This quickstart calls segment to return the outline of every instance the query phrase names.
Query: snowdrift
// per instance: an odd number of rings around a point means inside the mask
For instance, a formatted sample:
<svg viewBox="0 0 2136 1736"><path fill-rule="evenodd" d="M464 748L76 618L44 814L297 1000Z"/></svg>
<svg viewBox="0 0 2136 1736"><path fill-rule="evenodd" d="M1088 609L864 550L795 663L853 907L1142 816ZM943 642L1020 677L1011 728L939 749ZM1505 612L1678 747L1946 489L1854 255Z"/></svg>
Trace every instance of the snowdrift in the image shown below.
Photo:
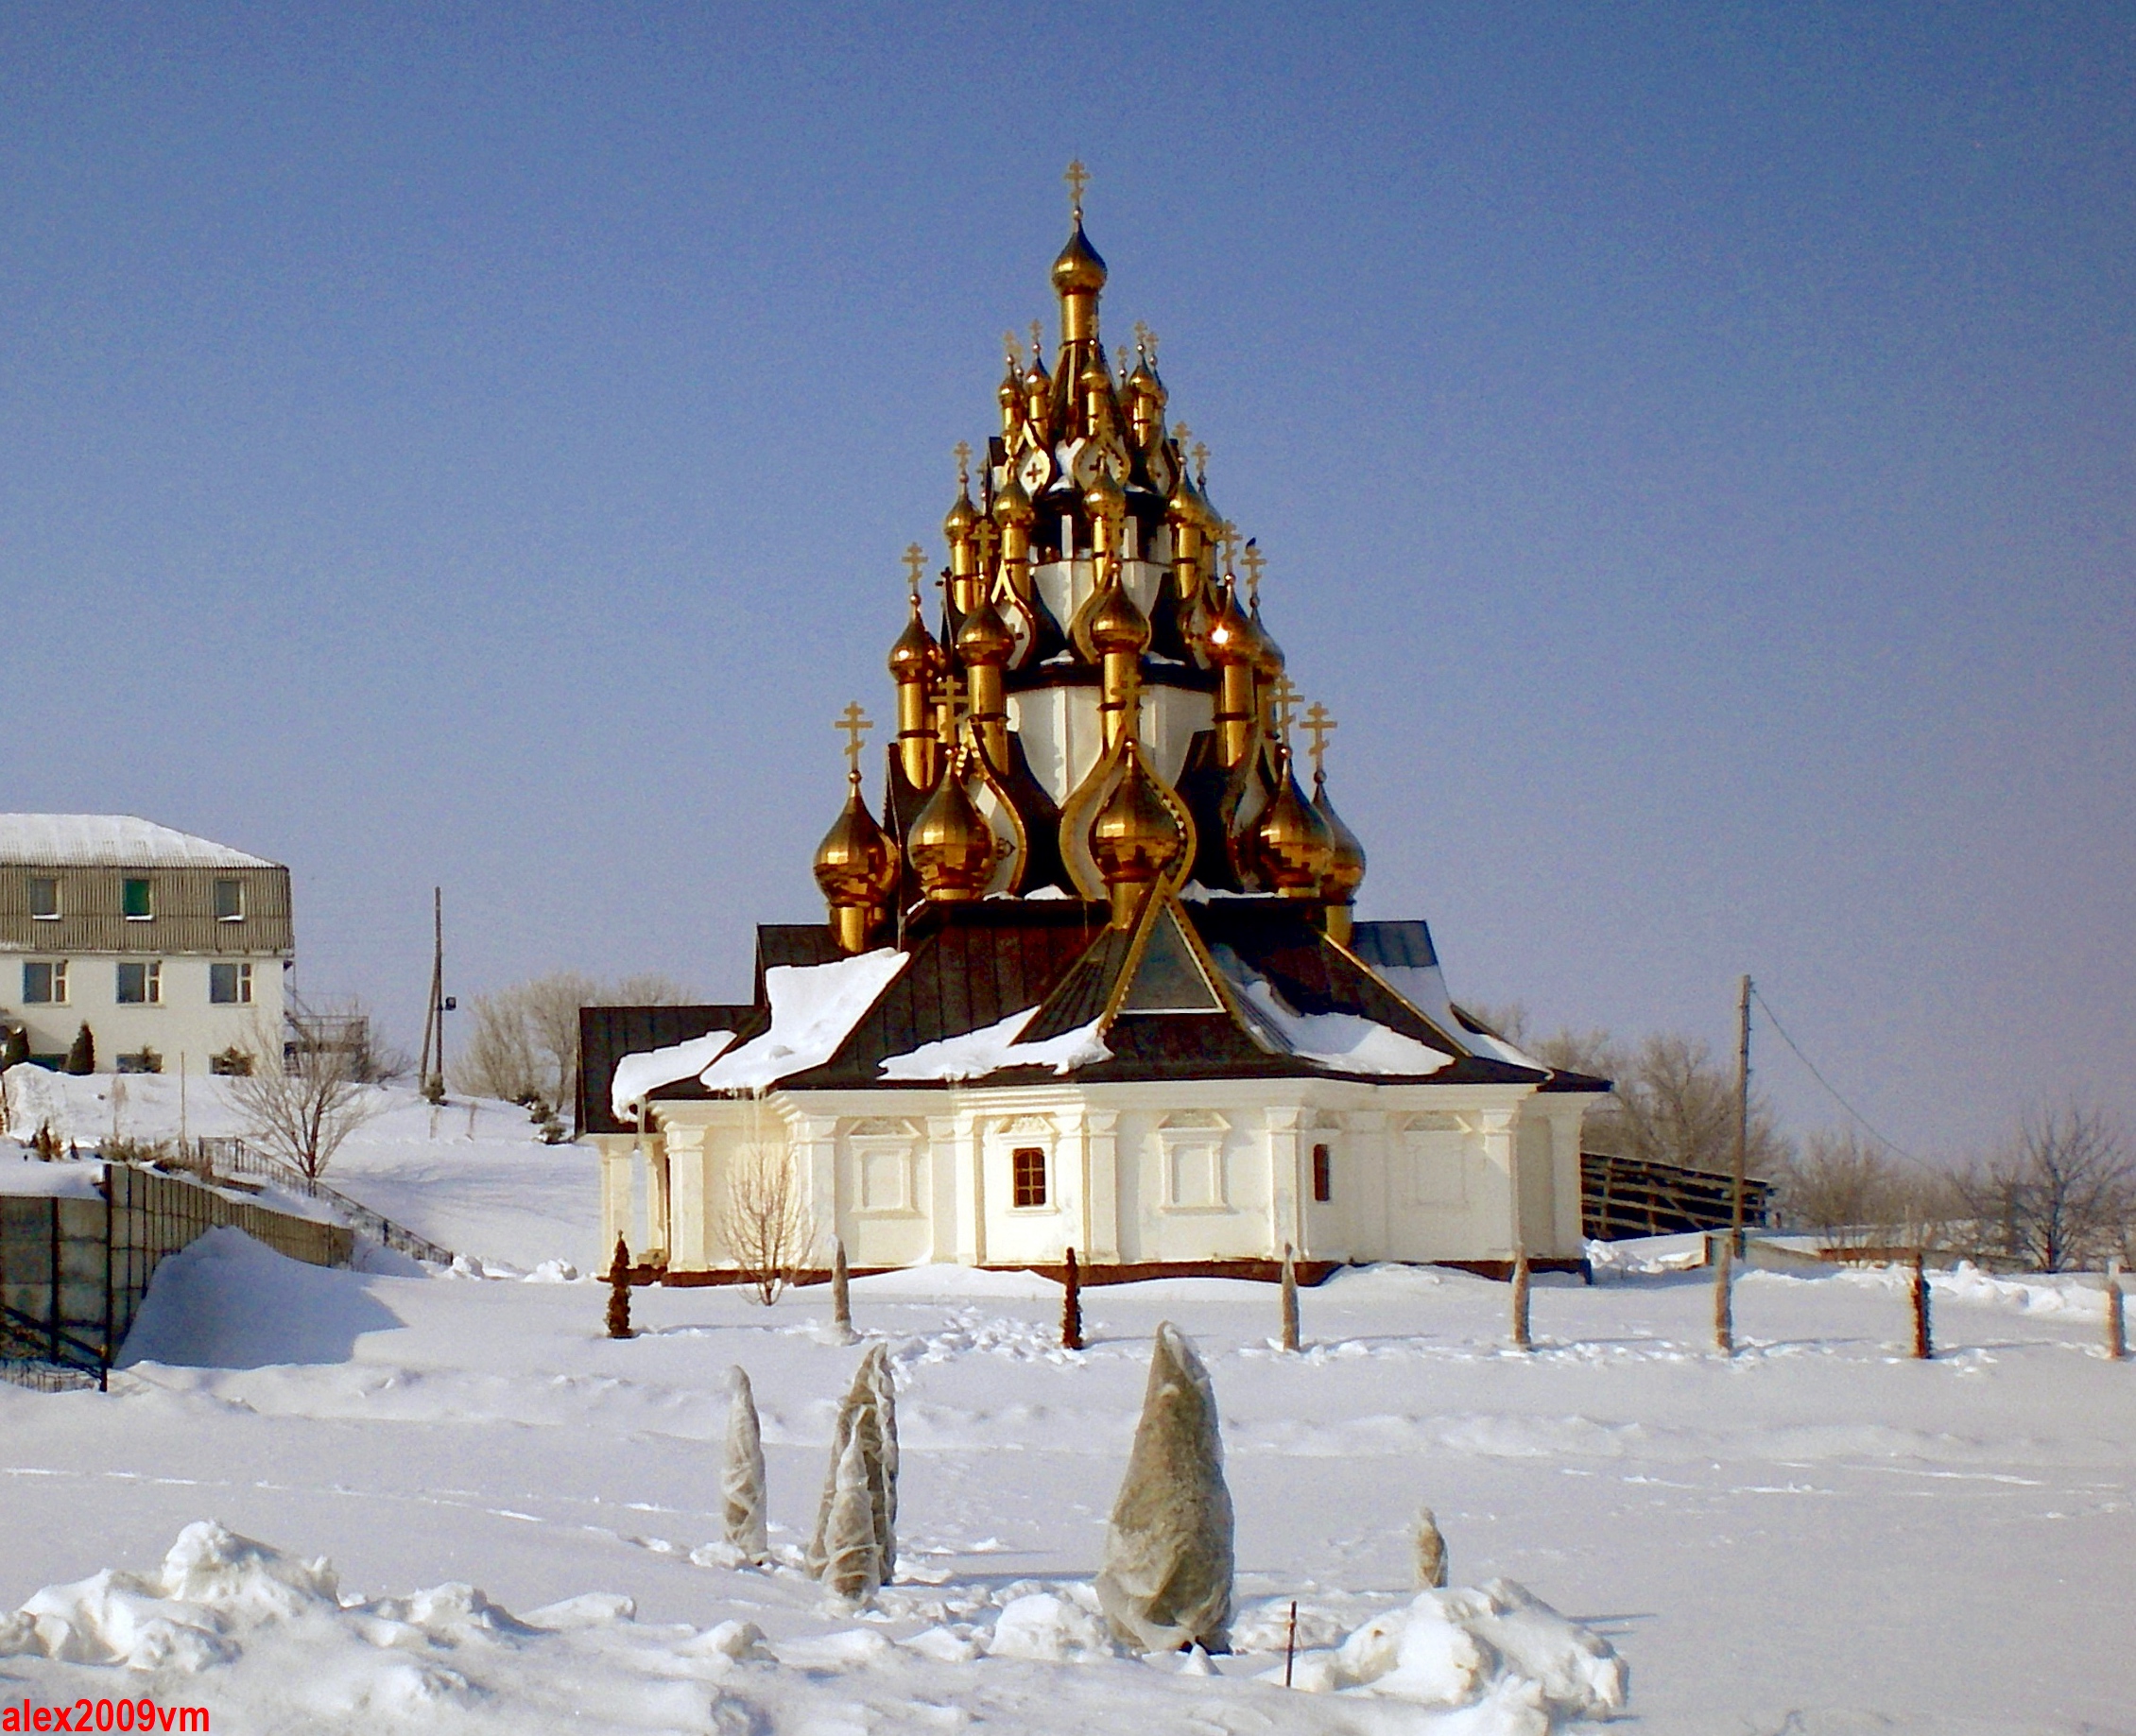
<svg viewBox="0 0 2136 1736"><path fill-rule="evenodd" d="M527 1732L691 1727L725 1731L794 1728L942 1729L946 1695L978 1723L998 1721L1024 1731L1209 1729L1213 1720L1276 1732L1411 1731L1439 1736L1542 1736L1570 1720L1611 1715L1625 1705L1625 1669L1605 1642L1509 1583L1427 1594L1298 1662L1298 1693L1272 1679L1216 1679L1201 1656L1135 1660L1117 1655L1088 1584L1009 1589L990 1624L939 1624L899 1641L876 1627L768 1642L753 1623L728 1618L705 1626L638 1624L630 1598L594 1592L516 1616L464 1582L370 1600L344 1591L326 1558L304 1559L202 1520L187 1525L153 1572L110 1570L39 1591L0 1623L0 1651L33 1699L153 1693L164 1703L212 1705L215 1730L495 1729Z"/></svg>

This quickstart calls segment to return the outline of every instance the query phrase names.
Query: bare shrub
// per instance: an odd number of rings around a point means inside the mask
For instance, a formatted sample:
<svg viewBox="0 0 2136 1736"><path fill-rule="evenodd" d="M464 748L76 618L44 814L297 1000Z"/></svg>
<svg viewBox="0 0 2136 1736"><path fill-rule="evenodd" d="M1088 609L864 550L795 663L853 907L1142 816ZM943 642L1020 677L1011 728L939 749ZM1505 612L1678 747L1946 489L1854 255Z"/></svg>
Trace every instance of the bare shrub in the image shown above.
<svg viewBox="0 0 2136 1736"><path fill-rule="evenodd" d="M249 1071L227 1075L226 1091L250 1137L267 1152L317 1181L347 1137L387 1106L364 1076L371 1064L365 1046L338 1040L346 1030L344 1012L318 1018L297 1003L285 1016L289 1034L286 1045L262 1022L255 1022L251 1040L252 1063Z"/></svg>
<svg viewBox="0 0 2136 1736"><path fill-rule="evenodd" d="M577 1089L579 1008L596 1005L680 1005L691 999L688 989L660 975L637 975L606 986L582 972L568 970L474 998L472 1026L453 1067L455 1084L461 1091L555 1110L575 1102Z"/></svg>
<svg viewBox="0 0 2136 1736"><path fill-rule="evenodd" d="M754 1140L739 1149L730 1172L727 1198L720 1214L721 1235L741 1271L765 1306L770 1306L792 1281L801 1259L816 1239L816 1229L797 1165L783 1148Z"/></svg>
<svg viewBox="0 0 2136 1736"><path fill-rule="evenodd" d="M2049 1274L2100 1263L2123 1251L2136 1225L2136 1163L2118 1127L2098 1109L2074 1105L2028 1112L2008 1147L1959 1176L1956 1185L1971 1221L1978 1255Z"/></svg>

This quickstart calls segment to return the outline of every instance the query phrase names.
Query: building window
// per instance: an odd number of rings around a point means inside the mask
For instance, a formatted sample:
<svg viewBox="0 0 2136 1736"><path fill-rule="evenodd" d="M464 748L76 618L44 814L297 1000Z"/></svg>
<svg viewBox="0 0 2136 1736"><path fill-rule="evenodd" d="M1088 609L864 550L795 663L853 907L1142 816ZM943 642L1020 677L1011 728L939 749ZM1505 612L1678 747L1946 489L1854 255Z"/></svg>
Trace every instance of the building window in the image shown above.
<svg viewBox="0 0 2136 1736"><path fill-rule="evenodd" d="M237 963L210 963L210 1000L213 1005L249 1005L252 1002L253 965L249 962Z"/></svg>
<svg viewBox="0 0 2136 1736"><path fill-rule="evenodd" d="M145 962L122 962L116 966L116 1000L119 1005L161 1005L160 961Z"/></svg>
<svg viewBox="0 0 2136 1736"><path fill-rule="evenodd" d="M126 878L123 883L122 908L125 919L130 920L151 920L154 915L151 881L145 878Z"/></svg>
<svg viewBox="0 0 2136 1736"><path fill-rule="evenodd" d="M229 922L241 921L244 918L243 883L235 879L217 879L214 884L215 917L218 921Z"/></svg>
<svg viewBox="0 0 2136 1736"><path fill-rule="evenodd" d="M59 882L56 876L31 876L27 883L27 900L29 915L36 920L56 920L60 918Z"/></svg>
<svg viewBox="0 0 2136 1736"><path fill-rule="evenodd" d="M67 966L65 961L52 962L25 962L23 969L23 999L26 1004L64 1005L67 1000Z"/></svg>
<svg viewBox="0 0 2136 1736"><path fill-rule="evenodd" d="M1046 1155L1042 1147L1017 1147L1011 1153L1013 1205L1018 1208L1044 1207L1047 1203Z"/></svg>
<svg viewBox="0 0 2136 1736"><path fill-rule="evenodd" d="M1317 1143L1313 1148L1313 1197L1316 1203L1330 1203L1332 1199L1332 1149L1327 1143Z"/></svg>

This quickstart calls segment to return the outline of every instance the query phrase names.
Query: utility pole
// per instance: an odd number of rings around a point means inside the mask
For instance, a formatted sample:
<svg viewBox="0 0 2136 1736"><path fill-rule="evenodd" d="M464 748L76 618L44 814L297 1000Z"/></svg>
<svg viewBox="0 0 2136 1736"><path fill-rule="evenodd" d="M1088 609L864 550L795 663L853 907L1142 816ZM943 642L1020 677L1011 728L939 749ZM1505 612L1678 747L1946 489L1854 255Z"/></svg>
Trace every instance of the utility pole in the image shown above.
<svg viewBox="0 0 2136 1736"><path fill-rule="evenodd" d="M442 991L442 939L441 887L434 887L434 945L433 967L426 1005L422 1056L419 1067L419 1079L423 1094L435 1103L442 1100L444 1093L444 1013L454 1007L454 1000Z"/></svg>
<svg viewBox="0 0 2136 1736"><path fill-rule="evenodd" d="M1750 1055L1750 1003L1753 979L1747 973L1740 979L1738 1011L1739 1045L1732 1189L1732 1248L1739 1257L1745 1252L1746 1206Z"/></svg>

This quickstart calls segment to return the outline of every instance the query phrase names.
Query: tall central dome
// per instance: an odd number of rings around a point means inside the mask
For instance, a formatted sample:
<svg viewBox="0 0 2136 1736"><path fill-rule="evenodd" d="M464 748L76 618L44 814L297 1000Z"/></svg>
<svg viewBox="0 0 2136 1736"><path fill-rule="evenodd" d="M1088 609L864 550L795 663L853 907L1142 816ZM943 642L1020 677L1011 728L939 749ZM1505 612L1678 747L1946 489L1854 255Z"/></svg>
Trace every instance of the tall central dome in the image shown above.
<svg viewBox="0 0 2136 1736"><path fill-rule="evenodd" d="M1109 361L1099 321L1108 268L1083 230L1081 165L1072 165L1070 234L1049 272L1058 305L1058 341L1049 366L1036 321L1028 352L1010 336L999 388L1000 426L987 436L973 492L973 448L959 443L957 490L943 523L945 558L925 595L923 550L906 551L908 598L887 662L896 696L897 736L888 744L879 832L896 873L877 877L838 871L863 847L849 806L827 835L818 869L842 946L863 951L930 902L1063 896L1106 903L1122 928L1152 899L1190 892L1274 895L1301 902L1334 939L1346 939L1364 867L1363 848L1329 804L1320 757L1328 719L1313 708L1315 795L1301 788L1289 740L1298 707L1282 651L1261 618L1262 555L1209 502L1206 451L1171 414L1153 335L1140 324ZM957 832L957 872L942 872L943 828Z"/></svg>

